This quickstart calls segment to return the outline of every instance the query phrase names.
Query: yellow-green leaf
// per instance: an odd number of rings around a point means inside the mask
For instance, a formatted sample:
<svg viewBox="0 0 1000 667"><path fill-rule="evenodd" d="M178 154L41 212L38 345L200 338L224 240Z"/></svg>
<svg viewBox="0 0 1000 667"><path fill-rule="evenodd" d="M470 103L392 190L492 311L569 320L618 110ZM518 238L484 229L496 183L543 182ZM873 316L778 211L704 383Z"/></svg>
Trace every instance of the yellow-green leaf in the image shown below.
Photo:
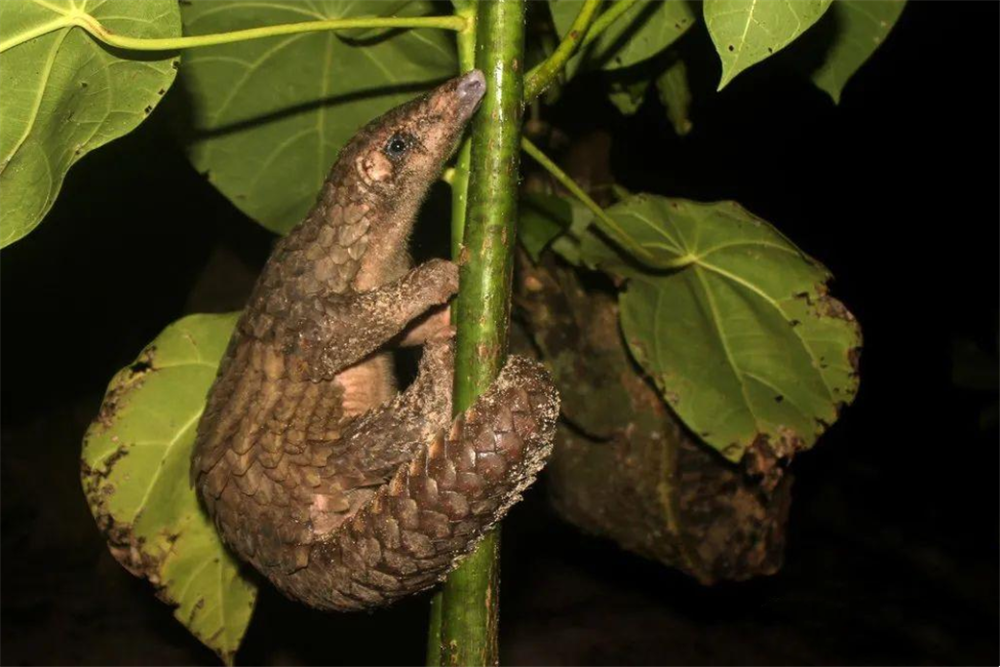
<svg viewBox="0 0 1000 667"><path fill-rule="evenodd" d="M581 63L588 68L599 68L610 70L629 67L654 56L678 39L694 22L694 15L688 3L683 0L639 0L612 23L583 53L572 61L569 69L572 73ZM550 0L550 7L557 32L562 37L567 34L582 5L581 0ZM614 3L605 3L606 10Z"/></svg>
<svg viewBox="0 0 1000 667"><path fill-rule="evenodd" d="M239 562L227 551L198 500L190 481L191 456L198 421L202 413L206 397L239 313L220 315L195 315L181 319L165 329L132 363L112 379L99 414L85 436L81 464L83 487L93 515L108 540L112 554L133 574L150 580L162 600L176 607L174 616L227 663L231 663L251 617L256 597L256 584L241 573Z"/></svg>
<svg viewBox="0 0 1000 667"><path fill-rule="evenodd" d="M661 101L676 132L680 136L685 136L692 130L693 126L690 116L690 109L692 101L692 95L685 62L681 59L677 59L666 68L656 79L656 87Z"/></svg>
<svg viewBox="0 0 1000 667"><path fill-rule="evenodd" d="M817 21L828 9L832 0L704 0L703 9L706 25L722 62L722 74L719 86L720 90L742 71L779 51L797 38Z"/></svg>
<svg viewBox="0 0 1000 667"><path fill-rule="evenodd" d="M810 446L837 418L841 407L852 401L858 389L857 363L862 338L856 321L843 305L827 293L830 273L767 223L732 202L702 203L638 194L606 210L625 232L661 263L682 260L684 267L673 271L654 271L639 265L590 234L583 239L583 260L628 278L627 288L620 297L622 327L632 353L658 386L665 399L691 430L729 459L738 462L751 446L765 446L780 457Z"/></svg>
<svg viewBox="0 0 1000 667"><path fill-rule="evenodd" d="M89 152L131 131L148 116L174 80L178 63L177 53L134 54L105 47L72 23L82 15L89 16L116 33L143 38L179 37L180 33L180 12L174 0L83 0L9 1L0 2L0 196L3 202L0 224L0 248L21 239L38 225L54 203L69 168Z"/></svg>
<svg viewBox="0 0 1000 667"><path fill-rule="evenodd" d="M609 84L609 98L611 102L622 114L628 116L633 115L640 109L651 81L645 78L635 80L628 80L610 79Z"/></svg>
<svg viewBox="0 0 1000 667"><path fill-rule="evenodd" d="M566 260L578 265L580 260L578 244L570 238L582 234L593 220L593 214L575 199L553 194L530 193L522 196L519 203L518 239L533 261L537 263L543 251L547 248L551 247Z"/></svg>
<svg viewBox="0 0 1000 667"><path fill-rule="evenodd" d="M189 155L196 168L242 211L273 232L284 233L301 220L311 206L339 150L364 124L458 71L453 36L437 29L413 29L388 31L316 32L243 42L199 49L186 56L181 79L191 102ZM219 0L183 5L184 30L191 35L222 32L269 25L362 16L429 14L428 2L399 2L323 0L307 3L248 0Z"/></svg>
<svg viewBox="0 0 1000 667"><path fill-rule="evenodd" d="M823 63L812 75L813 82L832 97L835 103L839 103L842 91L847 82L874 52L885 39L903 11L905 0L835 0L830 11L836 27L832 44L825 55Z"/></svg>

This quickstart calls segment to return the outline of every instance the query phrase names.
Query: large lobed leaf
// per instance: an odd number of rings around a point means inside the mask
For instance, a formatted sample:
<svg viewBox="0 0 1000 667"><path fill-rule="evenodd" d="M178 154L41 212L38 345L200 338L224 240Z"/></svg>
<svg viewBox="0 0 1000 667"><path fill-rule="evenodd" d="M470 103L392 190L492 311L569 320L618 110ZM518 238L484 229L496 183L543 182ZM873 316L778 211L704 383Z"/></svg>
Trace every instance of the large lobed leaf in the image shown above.
<svg viewBox="0 0 1000 667"><path fill-rule="evenodd" d="M340 148L367 122L441 80L458 72L453 37L438 30L399 30L388 32L367 31L307 33L199 49L186 58L181 77L191 101L190 158L199 171L242 211L272 231L285 233L302 218L313 202ZM430 3L321 0L306 3L245 0L219 0L183 6L184 29L190 34L214 33L275 24L375 15L421 15L429 13Z"/></svg>
<svg viewBox="0 0 1000 667"><path fill-rule="evenodd" d="M176 607L175 616L193 634L230 664L248 625L256 599L256 585L241 573L239 563L228 553L200 504L190 481L190 465L197 424L204 407L205 398L239 313L223 315L192 315L170 325L142 352L136 361L113 377L98 416L84 438L81 466L83 487L92 512L107 538L113 555L133 574L147 579L156 587L159 598Z"/></svg>
<svg viewBox="0 0 1000 667"><path fill-rule="evenodd" d="M703 7L705 23L722 62L722 74L719 86L720 90L742 71L779 51L797 38L817 21L828 9L833 0L704 0Z"/></svg>
<svg viewBox="0 0 1000 667"><path fill-rule="evenodd" d="M861 341L860 328L844 306L826 293L831 274L768 224L732 202L700 203L649 195L635 195L608 209L608 214L659 263L682 261L685 267L672 271L653 271L639 265L590 234L582 243L584 261L629 278L620 300L622 327L632 353L661 390L663 396L690 429L732 461L739 461L749 448L765 446L774 454L786 457L811 446L819 435L837 419L841 406L851 403L859 387L856 368Z"/></svg>
<svg viewBox="0 0 1000 667"><path fill-rule="evenodd" d="M684 428L631 357L620 331L617 299L596 282L546 255L536 264L523 263L516 273L519 321L526 321L535 346L522 342L515 327L511 343L527 354L540 351L561 392L561 418L553 458L546 470L548 492L560 515L589 533L611 537L624 548L679 569L707 584L773 573L781 564L791 478L778 466L767 481L720 458Z"/></svg>
<svg viewBox="0 0 1000 667"><path fill-rule="evenodd" d="M35 228L49 211L71 166L91 151L131 131L148 116L174 80L178 61L176 53L135 54L109 49L72 24L73 16L88 15L114 32L140 38L177 37L181 32L179 8L174 0L80 0L48 0L44 2L0 1L0 195L3 201L0 248L15 242Z"/></svg>
<svg viewBox="0 0 1000 667"><path fill-rule="evenodd" d="M835 37L820 66L811 76L817 86L828 93L838 104L843 89L847 82L873 53L889 34L905 7L905 0L835 0L830 11L835 22Z"/></svg>

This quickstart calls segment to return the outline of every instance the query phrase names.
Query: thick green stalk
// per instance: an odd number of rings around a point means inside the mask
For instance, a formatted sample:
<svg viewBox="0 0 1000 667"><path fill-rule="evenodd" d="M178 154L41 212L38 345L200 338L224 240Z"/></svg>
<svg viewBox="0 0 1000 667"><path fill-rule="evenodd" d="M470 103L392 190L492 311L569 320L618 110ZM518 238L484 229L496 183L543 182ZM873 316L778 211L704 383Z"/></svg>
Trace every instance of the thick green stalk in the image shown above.
<svg viewBox="0 0 1000 667"><path fill-rule="evenodd" d="M454 307L457 330L455 377L455 411L464 411L496 378L506 357L517 199L523 70L524 0L485 0L478 5L475 66L486 74L487 88L482 106L473 122L467 217L463 246L459 254L460 272L460 292ZM486 536L475 551L449 576L442 591L439 665L498 665L498 627L499 539L496 531Z"/></svg>

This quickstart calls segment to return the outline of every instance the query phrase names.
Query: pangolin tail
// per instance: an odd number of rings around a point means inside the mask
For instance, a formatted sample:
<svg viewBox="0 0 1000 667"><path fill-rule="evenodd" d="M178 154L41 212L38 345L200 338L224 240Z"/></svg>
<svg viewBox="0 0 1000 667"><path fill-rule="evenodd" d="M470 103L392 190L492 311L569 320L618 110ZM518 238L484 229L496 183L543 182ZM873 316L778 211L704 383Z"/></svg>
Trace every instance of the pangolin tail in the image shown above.
<svg viewBox="0 0 1000 667"><path fill-rule="evenodd" d="M307 566L293 573L272 575L275 584L289 595L316 607L346 611L378 607L429 587L444 578L461 557L471 552L483 535L498 522L532 482L550 457L559 404L557 393L544 366L523 357L511 356L496 381L468 410L454 419L448 433L440 432L373 495L372 499L323 541L312 546Z"/></svg>

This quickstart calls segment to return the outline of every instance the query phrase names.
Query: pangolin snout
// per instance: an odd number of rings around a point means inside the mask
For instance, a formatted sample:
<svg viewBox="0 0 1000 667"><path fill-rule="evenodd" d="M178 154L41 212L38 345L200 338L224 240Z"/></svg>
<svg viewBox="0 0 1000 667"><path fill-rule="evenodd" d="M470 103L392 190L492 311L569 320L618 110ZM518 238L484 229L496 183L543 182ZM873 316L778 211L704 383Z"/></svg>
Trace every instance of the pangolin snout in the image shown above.
<svg viewBox="0 0 1000 667"><path fill-rule="evenodd" d="M486 85L484 74L479 70L472 70L459 78L455 91L462 107L463 117L468 118L478 107L485 93Z"/></svg>

